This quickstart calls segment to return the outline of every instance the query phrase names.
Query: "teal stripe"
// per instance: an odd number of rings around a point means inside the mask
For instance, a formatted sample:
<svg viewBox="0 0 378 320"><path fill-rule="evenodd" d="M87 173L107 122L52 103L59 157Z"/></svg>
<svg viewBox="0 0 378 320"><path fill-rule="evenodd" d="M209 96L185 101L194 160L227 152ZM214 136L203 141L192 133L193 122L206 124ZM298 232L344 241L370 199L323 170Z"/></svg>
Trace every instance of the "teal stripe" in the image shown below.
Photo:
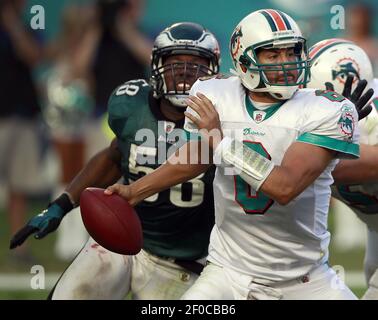
<svg viewBox="0 0 378 320"><path fill-rule="evenodd" d="M359 158L359 145L351 142L343 141L325 136L309 133L305 133L298 137L297 141L303 142L315 145L336 151L343 153L354 158Z"/></svg>
<svg viewBox="0 0 378 320"><path fill-rule="evenodd" d="M375 107L375 108L378 112L378 98L374 98L372 102Z"/></svg>
<svg viewBox="0 0 378 320"><path fill-rule="evenodd" d="M276 27L275 23L272 18L267 12L263 11L259 12L264 15L264 16L267 20L270 25L271 28L273 32L277 31L277 27Z"/></svg>
<svg viewBox="0 0 378 320"><path fill-rule="evenodd" d="M251 118L254 119L253 112L259 110L257 111L262 111L266 113L266 115L263 121L267 120L269 118L280 108L283 103L284 102L273 104L269 107L264 110L260 110L256 108L255 107L252 102L248 95L249 94L246 94L245 99L245 103L247 111Z"/></svg>
<svg viewBox="0 0 378 320"><path fill-rule="evenodd" d="M292 30L292 28L288 20L285 15L286 14L284 14L280 11L276 10L276 12L280 15L284 22L286 26L286 27L288 30Z"/></svg>

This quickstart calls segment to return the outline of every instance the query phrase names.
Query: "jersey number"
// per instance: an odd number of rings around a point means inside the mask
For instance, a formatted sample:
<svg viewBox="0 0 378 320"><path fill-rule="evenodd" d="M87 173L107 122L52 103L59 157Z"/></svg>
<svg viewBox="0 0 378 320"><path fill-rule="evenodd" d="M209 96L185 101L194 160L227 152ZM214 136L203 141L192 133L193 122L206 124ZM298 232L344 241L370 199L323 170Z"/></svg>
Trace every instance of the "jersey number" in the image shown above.
<svg viewBox="0 0 378 320"><path fill-rule="evenodd" d="M266 196L263 192L258 191L258 192L253 191L249 185L239 176L234 176L235 192L235 200L243 209L246 214L263 214L273 205L274 201ZM261 143L258 142L244 141L245 145L267 158L270 159L270 156Z"/></svg>
<svg viewBox="0 0 378 320"><path fill-rule="evenodd" d="M122 95L126 94L130 96L133 96L137 94L140 88L140 86L148 86L148 83L143 79L139 79L137 80L131 80L127 82L123 85L119 87L116 93L116 96Z"/></svg>
<svg viewBox="0 0 378 320"><path fill-rule="evenodd" d="M204 172L200 175L182 184L177 185L170 188L170 202L174 205L178 207L186 207L184 208L199 206L203 201L205 189L205 183L200 179L204 176ZM136 160L137 152L137 145L131 144L130 150L129 163L129 172L137 175L141 173L148 174L155 170L149 167L141 166L137 165ZM153 202L157 201L159 194L157 193L145 199L145 201L149 202ZM188 193L188 189L191 189L191 196L184 195L188 198L183 200L183 190L186 189ZM189 185L187 184L191 184L191 188L185 188ZM134 181L129 180L130 183Z"/></svg>

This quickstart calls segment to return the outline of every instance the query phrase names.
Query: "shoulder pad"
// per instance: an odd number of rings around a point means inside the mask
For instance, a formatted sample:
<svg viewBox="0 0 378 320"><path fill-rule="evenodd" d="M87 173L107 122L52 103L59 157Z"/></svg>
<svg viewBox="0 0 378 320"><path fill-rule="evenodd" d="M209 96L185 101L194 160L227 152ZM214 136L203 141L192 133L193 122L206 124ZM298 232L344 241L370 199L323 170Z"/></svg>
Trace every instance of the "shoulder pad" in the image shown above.
<svg viewBox="0 0 378 320"><path fill-rule="evenodd" d="M144 104L148 104L148 95L151 88L145 80L141 79L139 80L132 80L125 83L116 88L111 95L108 102L108 121L110 126L114 133L118 130L120 126L123 127L125 122L130 115L136 110L140 110L140 107Z"/></svg>

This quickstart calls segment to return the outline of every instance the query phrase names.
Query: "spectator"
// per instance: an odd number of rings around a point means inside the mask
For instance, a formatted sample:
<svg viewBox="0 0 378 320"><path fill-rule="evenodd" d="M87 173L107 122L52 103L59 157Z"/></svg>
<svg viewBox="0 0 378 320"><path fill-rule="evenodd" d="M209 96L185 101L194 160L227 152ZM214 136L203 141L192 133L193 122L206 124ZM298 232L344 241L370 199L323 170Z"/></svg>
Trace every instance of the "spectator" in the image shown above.
<svg viewBox="0 0 378 320"><path fill-rule="evenodd" d="M377 74L378 70L378 40L374 36L372 31L372 27L374 14L374 9L366 4L360 3L358 4L354 4L348 8L347 13L347 20L346 24L347 38L351 40L363 49L368 55L373 64L374 74Z"/></svg>
<svg viewBox="0 0 378 320"><path fill-rule="evenodd" d="M109 141L104 132L103 125L108 99L113 89L128 80L141 78L145 78L145 70L150 62L150 55L152 48L152 43L138 30L138 22L143 11L143 0L98 0L93 11L87 11L93 14L75 51L75 70L77 74L90 76L95 103L94 112L86 128L86 154L83 158L88 159L100 150L108 145ZM78 242L71 239L82 237L73 235L73 230L78 224L79 215L73 215L64 220L58 232L57 253L59 257L68 259L76 255Z"/></svg>
<svg viewBox="0 0 378 320"><path fill-rule="evenodd" d="M85 143L84 128L93 104L89 86L89 75L81 68L78 60L84 35L91 26L92 13L86 6L70 5L63 11L61 33L47 48L47 58L52 61L52 66L48 72L45 83L46 103L44 110L45 119L51 130L52 141L60 162L60 173L59 182L53 196L59 195L66 186L78 173L85 164ZM71 215L71 216L62 224L62 234L71 233L69 238L59 236L56 245L57 256L64 260L72 259L71 251L78 251L87 240L88 235L82 223L80 213Z"/></svg>
<svg viewBox="0 0 378 320"><path fill-rule="evenodd" d="M132 79L145 78L145 69L150 65L150 55L152 48L152 42L139 31L138 24L143 12L144 0L98 0L95 7L95 12L92 25L85 34L78 59L78 66L83 74L88 73L92 75L92 84L95 101L95 109L92 122L87 131L87 153L86 158L88 159L100 149L107 146L109 142L102 129L102 125L106 111L108 99L113 89L124 82Z"/></svg>
<svg viewBox="0 0 378 320"><path fill-rule="evenodd" d="M25 5L25 0L2 0L0 4L0 97L1 104L0 109L0 165L7 191L7 209L10 225L10 232L13 233L26 223L27 195L35 189L39 175L38 171L40 150L39 141L37 135L37 117L41 113L36 90L32 77L32 69L41 59L41 47L31 30L24 26L21 18ZM32 258L25 247L18 249L13 256L17 261L30 262Z"/></svg>

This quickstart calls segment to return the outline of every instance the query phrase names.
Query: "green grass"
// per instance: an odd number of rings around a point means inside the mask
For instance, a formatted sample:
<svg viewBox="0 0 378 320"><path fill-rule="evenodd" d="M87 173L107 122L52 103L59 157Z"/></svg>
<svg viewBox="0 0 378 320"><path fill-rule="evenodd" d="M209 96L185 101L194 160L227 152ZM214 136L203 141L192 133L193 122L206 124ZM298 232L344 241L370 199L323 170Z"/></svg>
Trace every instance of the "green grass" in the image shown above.
<svg viewBox="0 0 378 320"><path fill-rule="evenodd" d="M0 300L43 300L47 299L49 292L48 290L26 290L24 291L7 291L9 292L0 291Z"/></svg>
<svg viewBox="0 0 378 320"><path fill-rule="evenodd" d="M44 266L45 273L58 273L63 272L68 263L61 261L54 256L54 245L56 237L55 233L48 235L44 240L35 240L32 236L25 242L36 261L32 264L21 264L14 261L11 257L12 252L9 249L9 243L11 236L7 219L7 214L4 209L0 209L0 224L1 228L0 237L0 274L13 273L11 274L17 273L30 274L32 278L31 269L32 265L36 264ZM0 291L0 299L46 299L50 290L31 290L12 291ZM33 200L30 205L27 219L29 219L44 209L49 199Z"/></svg>
<svg viewBox="0 0 378 320"><path fill-rule="evenodd" d="M40 264L45 268L45 272L58 272L62 271L67 263L61 261L54 256L54 245L56 237L56 233L52 233L42 240L37 240L32 236L29 237L25 243L34 257L36 264ZM7 215L4 209L0 209L0 226L2 226L0 234L0 272L26 272L30 273L31 266L27 265L19 265L12 263L12 259L10 259L11 252L9 249L9 243L11 236L7 219ZM29 219L44 209L48 200L44 201L31 201L30 208L28 211L28 215L27 219Z"/></svg>

